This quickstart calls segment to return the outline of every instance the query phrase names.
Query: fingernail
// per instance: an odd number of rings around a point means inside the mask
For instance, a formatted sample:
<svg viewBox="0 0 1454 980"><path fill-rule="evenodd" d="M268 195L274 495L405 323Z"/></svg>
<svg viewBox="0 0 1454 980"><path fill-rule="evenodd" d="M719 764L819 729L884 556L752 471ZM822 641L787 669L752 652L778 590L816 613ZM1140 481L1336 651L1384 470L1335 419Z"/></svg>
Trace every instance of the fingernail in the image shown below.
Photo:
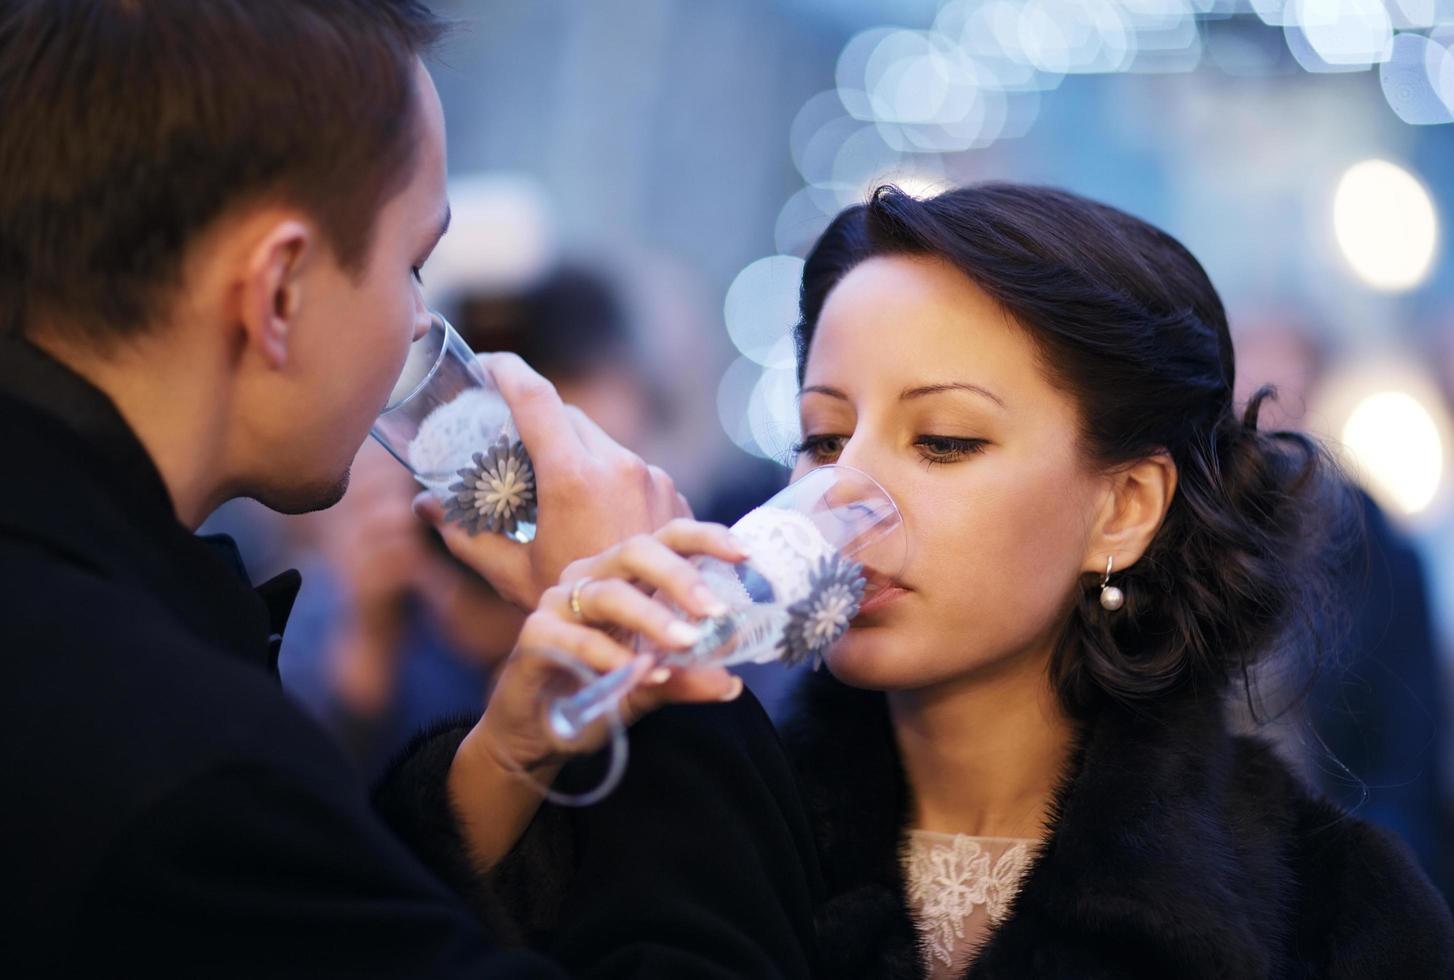
<svg viewBox="0 0 1454 980"><path fill-rule="evenodd" d="M683 647L690 647L702 639L702 632L699 628L678 620L671 623L666 630L667 637L673 644Z"/></svg>
<svg viewBox="0 0 1454 980"><path fill-rule="evenodd" d="M660 667L653 670L646 676L644 681L647 685L656 686L664 683L671 678L672 672L669 668L664 667Z"/></svg>
<svg viewBox="0 0 1454 980"><path fill-rule="evenodd" d="M692 595L695 602L707 616L716 617L724 615L729 611L727 606L715 595L709 587L703 584L699 584L693 588Z"/></svg>
<svg viewBox="0 0 1454 980"><path fill-rule="evenodd" d="M726 694L723 695L720 700L725 703L733 701L739 697L743 692L744 688L744 684L741 678L737 677L733 677L733 685Z"/></svg>

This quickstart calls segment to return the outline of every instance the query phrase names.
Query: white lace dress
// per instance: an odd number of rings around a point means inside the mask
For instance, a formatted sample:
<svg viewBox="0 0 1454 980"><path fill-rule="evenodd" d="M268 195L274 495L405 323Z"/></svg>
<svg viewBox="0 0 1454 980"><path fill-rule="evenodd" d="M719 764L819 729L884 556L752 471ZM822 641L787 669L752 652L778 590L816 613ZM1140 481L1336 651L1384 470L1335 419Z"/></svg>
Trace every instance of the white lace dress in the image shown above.
<svg viewBox="0 0 1454 980"><path fill-rule="evenodd" d="M917 927L926 975L932 980L956 980L966 971L978 948L1005 915L1024 874L1034 858L1038 841L1032 839L977 837L913 830L908 833L903 855L908 903Z"/></svg>

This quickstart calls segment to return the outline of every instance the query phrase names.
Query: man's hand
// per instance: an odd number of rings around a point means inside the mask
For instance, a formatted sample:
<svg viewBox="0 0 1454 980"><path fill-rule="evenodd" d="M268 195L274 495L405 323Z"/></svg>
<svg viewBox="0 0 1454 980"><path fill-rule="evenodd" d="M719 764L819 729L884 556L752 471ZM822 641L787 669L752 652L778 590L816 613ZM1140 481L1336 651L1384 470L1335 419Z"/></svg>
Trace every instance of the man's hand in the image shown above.
<svg viewBox="0 0 1454 980"><path fill-rule="evenodd" d="M443 510L429 493L415 497L415 511L438 527L450 551L486 578L502 596L526 611L536 609L543 592L559 580L565 568L578 559L601 552L634 535L652 533L675 517L690 517L690 509L668 475L615 442L580 411L564 405L553 386L512 353L480 357L510 409L534 468L538 501L537 538L526 546L493 533L473 535L443 520Z"/></svg>

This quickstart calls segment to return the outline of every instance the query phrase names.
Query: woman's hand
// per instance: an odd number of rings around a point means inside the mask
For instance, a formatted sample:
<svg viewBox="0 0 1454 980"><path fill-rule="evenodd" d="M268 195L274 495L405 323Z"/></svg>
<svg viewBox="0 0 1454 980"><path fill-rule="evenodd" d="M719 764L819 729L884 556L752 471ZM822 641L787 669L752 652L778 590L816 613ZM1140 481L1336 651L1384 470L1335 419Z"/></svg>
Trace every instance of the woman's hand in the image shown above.
<svg viewBox="0 0 1454 980"><path fill-rule="evenodd" d="M545 591L536 612L527 618L516 648L502 670L485 713L460 746L449 775L450 791L476 859L488 866L507 853L524 830L541 801L538 793L517 775L522 769L544 784L552 780L566 760L560 744L548 736L542 724L540 691L562 667L542 650L576 660L597 675L633 664L642 680L622 701L622 717L628 724L665 703L732 700L742 691L742 683L720 666L654 670L650 656L638 656L622 641L639 633L664 649L688 650L699 638L699 631L669 604L674 604L694 617L716 616L726 611L686 556L705 555L736 564L747 557L725 528L678 518L653 535L638 534L596 556L571 563L557 585ZM605 742L604 725L569 747L575 753L591 752ZM579 618L570 599L578 584Z"/></svg>

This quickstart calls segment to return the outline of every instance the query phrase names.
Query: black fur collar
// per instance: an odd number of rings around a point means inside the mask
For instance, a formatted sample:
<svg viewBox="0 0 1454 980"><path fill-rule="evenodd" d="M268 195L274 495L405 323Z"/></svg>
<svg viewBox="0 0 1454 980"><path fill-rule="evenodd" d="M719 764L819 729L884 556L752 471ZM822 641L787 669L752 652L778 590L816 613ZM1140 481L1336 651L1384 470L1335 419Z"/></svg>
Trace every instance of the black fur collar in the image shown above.
<svg viewBox="0 0 1454 980"><path fill-rule="evenodd" d="M1292 937L1294 809L1281 803L1304 796L1282 765L1260 743L1228 735L1217 700L1186 697L1140 712L1107 708L1085 731L1055 799L1050 837L1025 879L1012 911L976 959L968 978L1041 976L1258 977L1279 974L1273 964ZM907 793L882 694L850 689L824 672L804 678L783 731L817 829L829 894L819 922L826 977L905 978L921 975L915 933L906 908L898 857L907 808Z"/></svg>

